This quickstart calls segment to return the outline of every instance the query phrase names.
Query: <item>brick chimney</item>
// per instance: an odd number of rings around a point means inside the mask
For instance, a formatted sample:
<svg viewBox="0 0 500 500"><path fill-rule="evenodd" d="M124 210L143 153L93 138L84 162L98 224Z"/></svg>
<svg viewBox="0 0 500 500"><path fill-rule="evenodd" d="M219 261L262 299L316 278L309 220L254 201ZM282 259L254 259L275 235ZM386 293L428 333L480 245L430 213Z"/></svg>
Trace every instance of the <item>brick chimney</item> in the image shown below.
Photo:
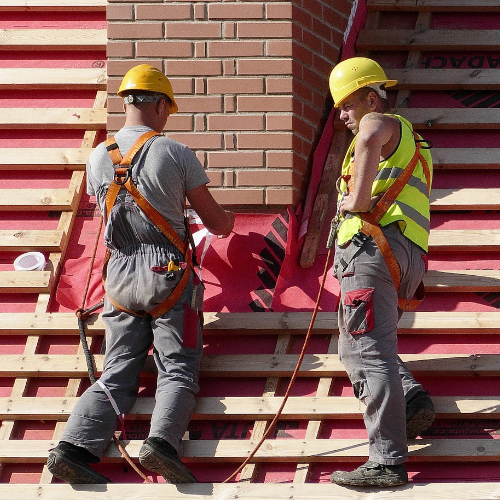
<svg viewBox="0 0 500 500"><path fill-rule="evenodd" d="M116 94L121 78L130 67L142 63L149 63L164 71L171 80L180 112L169 118L166 132L170 137L187 145L195 152L211 179L210 187L218 202L256 211L264 209L278 210L289 205L296 206L303 198L303 182L328 90L328 74L338 57L353 0L244 1L216 0L212 1L124 0L110 0L107 9L108 31L108 131L115 132L123 123L122 101Z"/></svg>

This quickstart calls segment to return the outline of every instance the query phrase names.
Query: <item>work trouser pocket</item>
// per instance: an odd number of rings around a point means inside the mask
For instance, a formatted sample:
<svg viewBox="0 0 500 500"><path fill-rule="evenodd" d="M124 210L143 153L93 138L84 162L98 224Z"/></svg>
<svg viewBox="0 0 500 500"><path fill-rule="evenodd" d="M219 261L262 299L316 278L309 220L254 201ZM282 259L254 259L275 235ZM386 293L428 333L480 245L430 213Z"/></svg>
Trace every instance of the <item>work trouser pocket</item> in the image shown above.
<svg viewBox="0 0 500 500"><path fill-rule="evenodd" d="M345 327L347 332L353 335L359 335L370 331L374 326L374 317L373 298L374 288L364 288L349 291L345 294L343 302Z"/></svg>
<svg viewBox="0 0 500 500"><path fill-rule="evenodd" d="M183 303L184 312L183 323L183 338L182 342L184 347L191 349L196 349L198 344L198 333L200 325L200 317L201 313L191 307L190 303Z"/></svg>

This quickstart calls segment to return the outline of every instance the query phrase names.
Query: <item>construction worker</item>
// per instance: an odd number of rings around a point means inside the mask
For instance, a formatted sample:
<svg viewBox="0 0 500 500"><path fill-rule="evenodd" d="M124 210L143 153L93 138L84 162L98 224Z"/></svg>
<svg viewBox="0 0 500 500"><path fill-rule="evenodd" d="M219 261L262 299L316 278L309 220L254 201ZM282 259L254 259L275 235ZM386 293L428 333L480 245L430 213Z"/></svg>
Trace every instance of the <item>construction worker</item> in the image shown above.
<svg viewBox="0 0 500 500"><path fill-rule="evenodd" d="M330 478L332 482L343 485L389 487L406 483L408 478L405 462L407 458L407 439L416 437L429 428L435 417L432 401L399 358L397 351L397 324L403 309L411 309L416 303L413 299L415 292L422 289L422 279L425 273L429 231L429 198L432 176L432 163L427 142L414 132L411 124L400 116L390 113L385 89L398 83L389 79L380 65L369 58L355 57L341 62L333 68L330 77L330 90L340 118L355 136L343 162L338 208L341 222L338 228L333 271L341 284L341 298L338 315L339 329L339 356L346 369L356 397L365 405L364 420L369 440L369 460L354 471L335 471Z"/></svg>
<svg viewBox="0 0 500 500"><path fill-rule="evenodd" d="M235 218L215 201L207 187L209 180L201 164L189 148L161 134L169 116L178 110L169 79L160 71L149 65L141 64L130 69L122 80L117 94L124 98L125 124L113 138L97 146L90 156L87 165L87 192L96 196L98 205L106 220L105 241L108 251L105 279L106 296L102 316L105 326L106 350L102 375L79 399L69 418L59 444L50 451L47 464L53 475L69 483L108 483L108 479L87 464L99 462L117 427L136 400L140 374L152 345L157 374L155 401L148 438L144 442L139 454L140 463L147 469L160 474L170 483L190 483L198 481L181 460L181 444L194 408L202 349L202 286L193 270L191 250L187 244L188 228L184 215L186 197L209 231L223 237L232 231Z"/></svg>

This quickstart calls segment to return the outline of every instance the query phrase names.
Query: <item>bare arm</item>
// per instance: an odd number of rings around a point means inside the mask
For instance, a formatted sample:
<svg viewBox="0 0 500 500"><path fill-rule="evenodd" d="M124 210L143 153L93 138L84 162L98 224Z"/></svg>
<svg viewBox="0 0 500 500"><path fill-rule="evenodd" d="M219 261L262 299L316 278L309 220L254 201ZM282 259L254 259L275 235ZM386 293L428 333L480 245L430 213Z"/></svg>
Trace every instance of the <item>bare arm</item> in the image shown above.
<svg viewBox="0 0 500 500"><path fill-rule="evenodd" d="M225 210L216 202L206 185L203 185L188 191L186 194L190 204L193 209L199 215L205 226L211 233L218 235L229 235L233 229L234 223L234 214Z"/></svg>
<svg viewBox="0 0 500 500"><path fill-rule="evenodd" d="M341 213L350 212L365 212L370 210L379 198L371 195L373 181L376 177L384 146L390 142L395 131L393 118L382 115L378 113L370 113L361 118L359 130L356 139L355 151L354 186L350 193L345 196L341 204Z"/></svg>

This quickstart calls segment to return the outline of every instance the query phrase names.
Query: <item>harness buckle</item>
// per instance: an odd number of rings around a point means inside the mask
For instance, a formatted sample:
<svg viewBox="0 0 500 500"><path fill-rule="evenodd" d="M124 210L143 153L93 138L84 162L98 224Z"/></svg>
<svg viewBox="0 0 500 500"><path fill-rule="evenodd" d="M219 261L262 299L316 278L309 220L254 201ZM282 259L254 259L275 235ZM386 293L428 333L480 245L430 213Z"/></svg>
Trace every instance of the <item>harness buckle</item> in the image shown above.
<svg viewBox="0 0 500 500"><path fill-rule="evenodd" d="M358 231L351 239L351 243L360 248L362 247L369 237L370 236L365 234L360 231Z"/></svg>
<svg viewBox="0 0 500 500"><path fill-rule="evenodd" d="M121 186L125 184L129 179L131 175L131 167L129 167L125 169L124 167L120 167L115 169L114 182L119 185Z"/></svg>

